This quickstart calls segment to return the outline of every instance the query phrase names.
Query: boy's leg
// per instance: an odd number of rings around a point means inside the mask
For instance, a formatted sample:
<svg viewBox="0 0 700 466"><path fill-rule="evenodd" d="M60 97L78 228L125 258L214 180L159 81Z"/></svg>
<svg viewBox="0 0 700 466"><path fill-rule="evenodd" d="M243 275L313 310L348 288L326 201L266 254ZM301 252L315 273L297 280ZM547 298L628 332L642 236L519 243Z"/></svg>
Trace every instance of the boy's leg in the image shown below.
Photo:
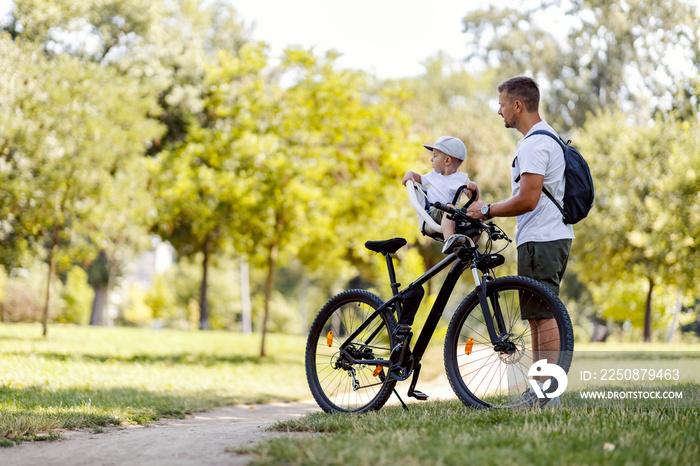
<svg viewBox="0 0 700 466"><path fill-rule="evenodd" d="M445 255L451 253L455 248L460 247L465 244L467 240L466 236L459 234L455 234L455 230L456 228L454 220L450 219L445 215L442 220L441 227L445 241L442 251ZM450 204L447 204L451 207L455 207Z"/></svg>
<svg viewBox="0 0 700 466"><path fill-rule="evenodd" d="M443 233L443 237L446 239L453 235L455 232L455 224L454 220L450 220L447 215L443 215L441 223L441 228Z"/></svg>

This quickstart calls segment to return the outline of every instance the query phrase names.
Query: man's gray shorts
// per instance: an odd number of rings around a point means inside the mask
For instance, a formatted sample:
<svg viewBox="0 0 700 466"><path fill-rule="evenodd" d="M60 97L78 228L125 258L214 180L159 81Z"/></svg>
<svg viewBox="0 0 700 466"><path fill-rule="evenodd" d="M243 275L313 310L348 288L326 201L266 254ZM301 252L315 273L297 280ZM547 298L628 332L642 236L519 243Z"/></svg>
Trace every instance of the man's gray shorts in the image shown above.
<svg viewBox="0 0 700 466"><path fill-rule="evenodd" d="M572 240L568 239L546 242L529 242L518 246L518 275L533 278L543 283L557 295L559 294L560 284L567 266ZM525 306L521 305L521 319L544 319L554 317L548 309L542 309L536 306Z"/></svg>

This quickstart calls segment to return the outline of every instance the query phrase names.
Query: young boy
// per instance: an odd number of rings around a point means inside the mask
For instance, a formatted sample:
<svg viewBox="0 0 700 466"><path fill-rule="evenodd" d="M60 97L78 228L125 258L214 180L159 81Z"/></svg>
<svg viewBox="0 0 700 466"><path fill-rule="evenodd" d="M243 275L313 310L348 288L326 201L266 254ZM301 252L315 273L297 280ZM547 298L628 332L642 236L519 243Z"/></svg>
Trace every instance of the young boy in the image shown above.
<svg viewBox="0 0 700 466"><path fill-rule="evenodd" d="M431 160L433 169L429 174L421 175L410 170L406 173L402 182L404 186L410 180L423 184L427 189L427 196L430 203L440 202L450 206L459 187L466 185L474 193L478 186L470 180L466 173L457 170L466 157L466 147L460 139L448 136L441 136L433 146L423 145L433 153ZM429 214L441 227L445 240L442 252L448 254L466 242L466 236L455 233L455 222L447 218L443 211L430 206Z"/></svg>

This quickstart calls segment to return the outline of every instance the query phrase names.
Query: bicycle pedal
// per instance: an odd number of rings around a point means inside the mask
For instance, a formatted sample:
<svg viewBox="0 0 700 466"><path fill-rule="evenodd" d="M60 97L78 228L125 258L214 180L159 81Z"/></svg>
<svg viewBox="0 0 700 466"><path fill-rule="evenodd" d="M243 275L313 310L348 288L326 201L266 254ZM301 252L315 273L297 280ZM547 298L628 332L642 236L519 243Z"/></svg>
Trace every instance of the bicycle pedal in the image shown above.
<svg viewBox="0 0 700 466"><path fill-rule="evenodd" d="M408 397L409 396L416 398L417 400L424 401L428 400L429 396L426 394L422 392L417 390L413 390L413 391L408 393Z"/></svg>

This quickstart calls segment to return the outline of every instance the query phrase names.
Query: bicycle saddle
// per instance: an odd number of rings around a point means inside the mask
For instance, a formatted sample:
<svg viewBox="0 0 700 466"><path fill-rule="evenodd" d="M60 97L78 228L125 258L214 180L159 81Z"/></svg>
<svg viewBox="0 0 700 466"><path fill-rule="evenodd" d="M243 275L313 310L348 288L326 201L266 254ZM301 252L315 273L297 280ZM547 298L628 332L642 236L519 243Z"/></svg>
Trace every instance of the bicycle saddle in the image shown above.
<svg viewBox="0 0 700 466"><path fill-rule="evenodd" d="M389 240L377 241L367 241L364 246L369 250L375 252L380 253L384 255L394 253L408 243L404 238L394 238Z"/></svg>

